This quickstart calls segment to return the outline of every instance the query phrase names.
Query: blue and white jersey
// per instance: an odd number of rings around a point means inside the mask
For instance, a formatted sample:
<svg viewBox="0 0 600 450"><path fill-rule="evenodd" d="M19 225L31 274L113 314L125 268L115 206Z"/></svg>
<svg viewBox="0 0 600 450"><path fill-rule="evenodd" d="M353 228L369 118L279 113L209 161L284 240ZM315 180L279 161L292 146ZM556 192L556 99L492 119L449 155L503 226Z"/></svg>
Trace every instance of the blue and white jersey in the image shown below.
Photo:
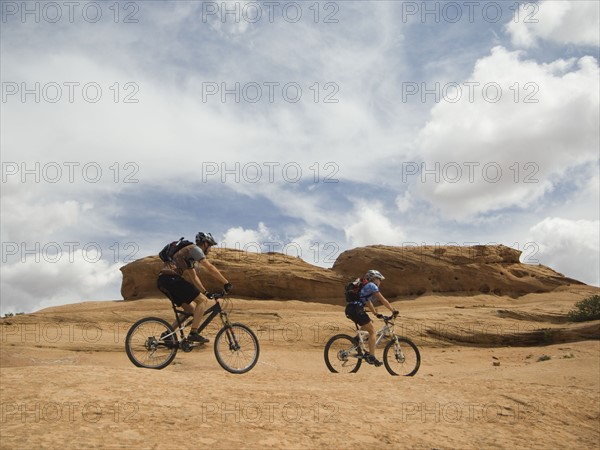
<svg viewBox="0 0 600 450"><path fill-rule="evenodd" d="M372 300L372 296L376 293L380 291L378 287L375 283L371 282L369 282L362 288L359 295L361 303L362 303L364 307L369 300Z"/></svg>

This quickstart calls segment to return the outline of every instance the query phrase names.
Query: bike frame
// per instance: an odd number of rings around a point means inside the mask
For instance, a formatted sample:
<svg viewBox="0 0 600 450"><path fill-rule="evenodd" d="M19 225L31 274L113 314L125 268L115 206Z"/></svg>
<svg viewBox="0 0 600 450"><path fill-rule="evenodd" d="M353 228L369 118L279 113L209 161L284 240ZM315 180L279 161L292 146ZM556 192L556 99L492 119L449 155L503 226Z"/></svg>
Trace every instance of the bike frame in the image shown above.
<svg viewBox="0 0 600 450"><path fill-rule="evenodd" d="M376 339L375 346L377 347L380 343L385 337L390 337L395 340L396 336L394 332L394 321L387 321L381 329L376 332ZM362 350L365 351L365 343L363 333L368 334L365 330L361 330L357 325L357 329L359 340L359 344Z"/></svg>
<svg viewBox="0 0 600 450"><path fill-rule="evenodd" d="M193 319L193 314L189 313L182 309L178 309L172 301L171 303L178 325L178 327L173 332L163 337L163 339L175 334L179 331L183 341L184 337L184 329L192 323ZM201 324L198 329L198 333L204 330L212 321L217 315L220 315L224 327L228 324L228 319L227 312L223 311L219 302L214 302L216 303L204 312L203 316L209 315ZM183 316L183 321L180 316Z"/></svg>

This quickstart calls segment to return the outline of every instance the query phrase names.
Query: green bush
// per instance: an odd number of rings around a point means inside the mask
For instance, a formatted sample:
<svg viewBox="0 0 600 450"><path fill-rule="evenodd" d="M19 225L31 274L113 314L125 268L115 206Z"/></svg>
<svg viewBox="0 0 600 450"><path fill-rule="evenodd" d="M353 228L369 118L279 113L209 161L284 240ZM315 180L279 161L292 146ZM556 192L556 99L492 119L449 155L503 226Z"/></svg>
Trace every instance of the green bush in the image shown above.
<svg viewBox="0 0 600 450"><path fill-rule="evenodd" d="M600 320L600 295L594 295L575 304L575 308L568 313L568 319L574 322L579 322L595 320Z"/></svg>

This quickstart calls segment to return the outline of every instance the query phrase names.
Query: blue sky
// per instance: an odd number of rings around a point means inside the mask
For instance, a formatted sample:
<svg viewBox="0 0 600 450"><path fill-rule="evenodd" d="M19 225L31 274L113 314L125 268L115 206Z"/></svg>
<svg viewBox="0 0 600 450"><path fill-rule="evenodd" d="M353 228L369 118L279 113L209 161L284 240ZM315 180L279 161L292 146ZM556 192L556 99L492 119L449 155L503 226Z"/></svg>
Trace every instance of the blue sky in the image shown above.
<svg viewBox="0 0 600 450"><path fill-rule="evenodd" d="M169 240L210 230L225 247L284 251L326 268L345 249L372 244L399 245L501 243L524 251L522 262L543 264L588 283L599 285L599 170L598 3L594 1L486 2L159 2L79 2L71 8L60 2L2 2L1 42L2 274L1 313L82 301L120 298L120 266L131 260L155 253Z"/></svg>

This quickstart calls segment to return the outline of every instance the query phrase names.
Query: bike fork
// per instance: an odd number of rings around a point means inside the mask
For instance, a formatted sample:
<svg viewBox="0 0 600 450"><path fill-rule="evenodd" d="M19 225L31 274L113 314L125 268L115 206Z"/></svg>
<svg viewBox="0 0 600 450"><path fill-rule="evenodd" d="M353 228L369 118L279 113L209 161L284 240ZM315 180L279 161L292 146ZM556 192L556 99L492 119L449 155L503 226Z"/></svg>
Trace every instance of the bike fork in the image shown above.
<svg viewBox="0 0 600 450"><path fill-rule="evenodd" d="M395 343L394 347L394 351L395 357L398 362L403 363L405 359L401 346L397 338L395 338L394 343Z"/></svg>
<svg viewBox="0 0 600 450"><path fill-rule="evenodd" d="M226 332L227 339L229 344L229 349L232 351L236 351L240 349L240 347L238 343L232 328L231 326L228 326Z"/></svg>

